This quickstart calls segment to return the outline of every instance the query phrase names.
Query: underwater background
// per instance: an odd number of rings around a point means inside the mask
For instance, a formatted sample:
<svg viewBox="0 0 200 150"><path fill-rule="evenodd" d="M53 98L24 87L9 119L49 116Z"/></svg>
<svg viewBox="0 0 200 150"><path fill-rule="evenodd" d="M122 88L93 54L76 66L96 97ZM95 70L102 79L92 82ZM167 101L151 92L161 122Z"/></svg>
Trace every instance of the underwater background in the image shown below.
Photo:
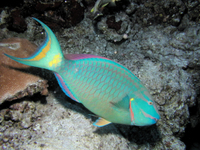
<svg viewBox="0 0 200 150"><path fill-rule="evenodd" d="M0 93L0 149L10 150L11 149L67 149L71 150L76 149L100 149L104 150L111 149L127 150L136 149L147 150L157 149L165 150L200 149L199 127L200 113L199 115L200 67L200 5L198 0L172 0L168 1L160 0L126 0L116 1L114 6L105 5L105 7L99 6L96 13L90 11L95 5L95 0L42 0L38 1L30 0L24 0L16 1L8 0L0 6ZM93 114L82 105L73 101L64 94L58 84L53 74L49 71L42 69L30 67L9 61L3 54L8 52L18 57L27 57L31 55L44 40L45 36L44 31L41 26L32 19L32 17L38 18L52 29L58 39L64 54L72 53L75 54L91 54L106 57L119 63L131 70L144 84L148 88L156 103L161 118L155 125L142 127L113 124L100 128L91 125L98 118Z"/></svg>

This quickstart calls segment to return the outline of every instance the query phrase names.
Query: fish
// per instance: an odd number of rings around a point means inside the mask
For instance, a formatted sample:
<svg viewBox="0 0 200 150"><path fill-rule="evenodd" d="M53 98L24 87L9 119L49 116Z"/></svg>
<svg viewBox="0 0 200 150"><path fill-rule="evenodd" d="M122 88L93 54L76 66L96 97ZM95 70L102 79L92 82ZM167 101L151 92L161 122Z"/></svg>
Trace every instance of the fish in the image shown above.
<svg viewBox="0 0 200 150"><path fill-rule="evenodd" d="M92 112L99 117L93 124L95 126L102 127L111 123L140 126L146 126L155 124L160 118L160 116L155 103L147 88L142 83L130 70L120 64L105 57L88 54L68 54L64 55L56 37L50 28L38 19L32 18L41 24L44 29L46 34L46 38L43 44L38 48L34 54L26 58L20 58L5 54L8 57L20 63L30 66L47 69L54 72L54 74L63 92L74 101L81 103Z"/></svg>
<svg viewBox="0 0 200 150"><path fill-rule="evenodd" d="M92 12L94 16L94 20L95 19L100 16L104 14L101 13L104 8L108 5L113 7L116 6L116 1L121 1L119 0L97 0L94 6L91 10L91 14Z"/></svg>

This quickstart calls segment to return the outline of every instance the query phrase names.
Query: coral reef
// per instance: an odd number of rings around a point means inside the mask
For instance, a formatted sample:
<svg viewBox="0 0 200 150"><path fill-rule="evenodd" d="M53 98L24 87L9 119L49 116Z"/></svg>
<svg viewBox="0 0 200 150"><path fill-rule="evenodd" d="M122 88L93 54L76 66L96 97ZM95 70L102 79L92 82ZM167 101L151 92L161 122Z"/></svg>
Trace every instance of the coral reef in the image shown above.
<svg viewBox="0 0 200 150"><path fill-rule="evenodd" d="M30 67L15 62L7 58L4 54L4 53L8 53L19 57L26 57L30 56L36 49L38 47L25 39L15 38L9 38L11 39L7 39L0 42L0 57L1 55L0 68L1 72L0 73L0 104L1 104L5 101L9 101L21 98L28 95L32 95L37 92L41 91L42 94L47 95L48 92L47 87L47 81L35 75L30 74L31 70Z"/></svg>
<svg viewBox="0 0 200 150"><path fill-rule="evenodd" d="M58 0L54 1L25 1L20 9L21 16L25 21L27 25L27 30L23 30L23 34L19 34L17 29L8 30L9 24L9 18L13 17L10 13L13 9L9 4L7 8L2 8L1 14L0 31L1 29L0 39L6 38L12 36L25 37L29 40L33 41L38 45L43 41L44 35L41 28L31 20L31 16L37 17L46 23L51 27L57 36L64 53L85 53L99 55L112 59L122 64L133 72L148 88L156 101L161 117L157 124L153 126L147 127L126 126L114 124L101 128L97 128L91 125L95 117L80 104L75 103L66 97L55 82L51 82L50 94L47 98L40 95L36 95L0 105L1 109L0 116L0 142L3 149L94 149L185 149L189 149L200 143L199 138L192 141L195 131L199 137L199 120L200 113L199 102L200 80L199 81L200 70L200 49L199 0L191 0L185 1L177 0L163 1L125 0L120 2L120 6L113 9L107 7L102 11L103 15L94 20L90 11L95 2L90 0L80 1L69 1L63 2ZM72 11L69 7L74 8L74 12L78 12L79 17L70 16ZM40 4L44 9L35 9ZM71 23L73 19L77 19L74 24ZM49 79L54 81L54 77ZM65 23L70 22L70 25Z"/></svg>

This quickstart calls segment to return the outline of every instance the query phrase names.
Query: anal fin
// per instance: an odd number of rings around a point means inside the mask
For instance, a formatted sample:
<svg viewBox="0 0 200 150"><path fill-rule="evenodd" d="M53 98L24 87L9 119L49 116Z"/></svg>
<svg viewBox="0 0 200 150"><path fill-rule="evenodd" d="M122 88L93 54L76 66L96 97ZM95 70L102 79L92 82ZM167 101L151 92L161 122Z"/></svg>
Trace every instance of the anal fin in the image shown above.
<svg viewBox="0 0 200 150"><path fill-rule="evenodd" d="M111 123L111 122L104 119L104 118L100 118L96 120L97 121L93 123L94 126L101 127L105 126Z"/></svg>

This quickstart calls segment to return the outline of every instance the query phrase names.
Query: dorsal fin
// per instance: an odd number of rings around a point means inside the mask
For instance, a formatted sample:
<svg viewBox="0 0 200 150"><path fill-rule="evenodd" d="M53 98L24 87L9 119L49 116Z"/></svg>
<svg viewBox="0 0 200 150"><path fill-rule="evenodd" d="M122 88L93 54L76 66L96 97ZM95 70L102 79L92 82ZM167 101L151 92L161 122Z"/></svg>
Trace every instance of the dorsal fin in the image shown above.
<svg viewBox="0 0 200 150"><path fill-rule="evenodd" d="M94 58L100 58L110 60L107 58L103 57L89 54L65 54L64 57L69 60L77 60L81 59Z"/></svg>

